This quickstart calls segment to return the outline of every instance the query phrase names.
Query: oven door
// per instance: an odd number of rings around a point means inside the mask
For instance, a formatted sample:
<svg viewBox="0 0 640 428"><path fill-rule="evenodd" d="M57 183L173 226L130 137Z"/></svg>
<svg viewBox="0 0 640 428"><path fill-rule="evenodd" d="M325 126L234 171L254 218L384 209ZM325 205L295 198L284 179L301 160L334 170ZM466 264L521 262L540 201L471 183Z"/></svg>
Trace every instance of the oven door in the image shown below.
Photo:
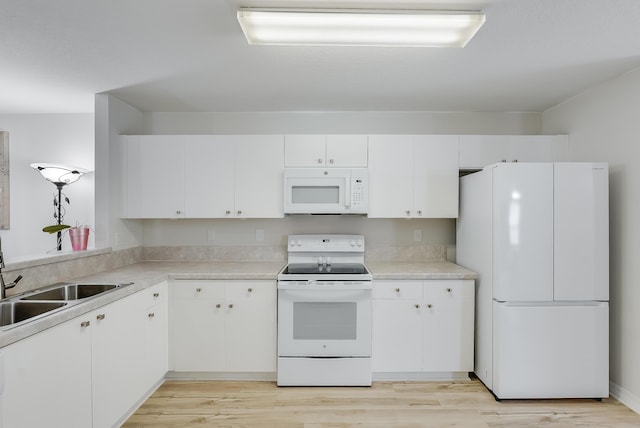
<svg viewBox="0 0 640 428"><path fill-rule="evenodd" d="M372 291L370 282L319 281L310 285L302 285L298 286L279 282L278 287L278 356L283 357L371 357Z"/></svg>

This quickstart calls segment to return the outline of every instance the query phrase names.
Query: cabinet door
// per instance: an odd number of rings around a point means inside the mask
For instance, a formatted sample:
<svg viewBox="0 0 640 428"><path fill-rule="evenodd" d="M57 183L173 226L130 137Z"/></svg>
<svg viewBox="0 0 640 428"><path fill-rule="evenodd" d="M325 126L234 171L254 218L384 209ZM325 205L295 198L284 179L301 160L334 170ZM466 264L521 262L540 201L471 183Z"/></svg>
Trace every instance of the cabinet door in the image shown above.
<svg viewBox="0 0 640 428"><path fill-rule="evenodd" d="M225 309L226 319L225 341L226 345L226 370L233 372L276 372L276 308L277 304L276 295L276 284L272 281L237 281L228 283L225 288L226 300L226 305Z"/></svg>
<svg viewBox="0 0 640 428"><path fill-rule="evenodd" d="M565 135L554 136L544 135L521 135L519 136L511 136L507 137L509 142L509 161L528 162L553 162L566 160L568 153L568 137Z"/></svg>
<svg viewBox="0 0 640 428"><path fill-rule="evenodd" d="M375 281L374 286L372 340L372 371L377 372L417 372L422 370L422 316L420 306L422 299L422 282L406 281Z"/></svg>
<svg viewBox="0 0 640 428"><path fill-rule="evenodd" d="M400 135L377 135L369 137L369 209L368 218L404 218L411 217L413 210L413 137Z"/></svg>
<svg viewBox="0 0 640 428"><path fill-rule="evenodd" d="M458 136L435 135L415 136L413 151L413 169L414 173L413 196L413 217L436 218L458 218L458 183L459 179L458 166Z"/></svg>
<svg viewBox="0 0 640 428"><path fill-rule="evenodd" d="M145 295L146 310L142 311L140 315L145 326L143 348L145 364L143 368L147 389L153 387L158 381L164 377L168 370L168 284L164 282L144 291Z"/></svg>
<svg viewBox="0 0 640 428"><path fill-rule="evenodd" d="M422 350L423 360L423 370L430 372L468 372L473 371L474 321L474 292L473 281L458 281L447 280L443 281L425 281L424 292L424 334Z"/></svg>
<svg viewBox="0 0 640 428"><path fill-rule="evenodd" d="M172 330L170 347L173 357L175 371L223 371L225 367L224 326L224 286L212 281L175 281L173 293L174 299L171 306L171 318Z"/></svg>
<svg viewBox="0 0 640 428"><path fill-rule="evenodd" d="M366 167L368 159L368 137L365 135L328 135L326 138L326 162L327 166L342 167Z"/></svg>
<svg viewBox="0 0 640 428"><path fill-rule="evenodd" d="M324 166L326 163L326 137L323 135L286 135L284 138L285 143L284 160L284 166L289 167L313 167Z"/></svg>
<svg viewBox="0 0 640 428"><path fill-rule="evenodd" d="M0 365L0 370L4 369L4 388L0 390L0 399L3 405L3 410L0 414L0 425L9 428L58 427L62 428L75 427L91 427L92 422L91 381L91 327L82 327L80 319L74 319L15 343L0 350L0 364L4 359L4 366Z"/></svg>
<svg viewBox="0 0 640 428"><path fill-rule="evenodd" d="M256 218L280 218L284 216L283 209L283 174L284 144L282 136L264 136L242 136L236 141L235 150L235 217Z"/></svg>
<svg viewBox="0 0 640 428"><path fill-rule="evenodd" d="M98 309L89 314L92 328L92 338L93 428L114 426L139 399L147 390L144 377L140 376L146 364L144 352L141 345L144 341L144 324L141 318L144 307L144 296L139 292Z"/></svg>
<svg viewBox="0 0 640 428"><path fill-rule="evenodd" d="M238 137L218 136L186 136L185 141L185 185L184 189L185 201L185 217L192 218L219 218L232 216L234 209L234 139Z"/></svg>
<svg viewBox="0 0 640 428"><path fill-rule="evenodd" d="M508 162L510 157L509 142L508 136L482 135L461 135L459 145L459 169L481 169L489 165L500 162Z"/></svg>
<svg viewBox="0 0 640 428"><path fill-rule="evenodd" d="M122 183L126 209L124 215L129 218L180 218L184 216L184 151L183 136L160 136L147 135L143 136L124 136L124 141L126 153L126 180Z"/></svg>

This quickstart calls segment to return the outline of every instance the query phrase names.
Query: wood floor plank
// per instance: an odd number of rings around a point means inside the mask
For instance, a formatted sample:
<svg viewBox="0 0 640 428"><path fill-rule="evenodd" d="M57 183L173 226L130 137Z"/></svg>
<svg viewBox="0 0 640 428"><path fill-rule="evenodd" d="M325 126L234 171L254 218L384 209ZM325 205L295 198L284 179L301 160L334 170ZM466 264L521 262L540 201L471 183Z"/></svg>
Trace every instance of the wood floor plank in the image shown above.
<svg viewBox="0 0 640 428"><path fill-rule="evenodd" d="M623 428L640 427L640 416L612 398L600 401L584 399L572 400L512 400L496 401L491 393L476 379L468 381L444 382L375 382L372 387L278 387L272 382L194 381L166 381L129 419L123 426L127 428L219 427L250 428L260 427L297 428L387 428L462 427L469 428L574 427L589 428L610 427Z"/></svg>

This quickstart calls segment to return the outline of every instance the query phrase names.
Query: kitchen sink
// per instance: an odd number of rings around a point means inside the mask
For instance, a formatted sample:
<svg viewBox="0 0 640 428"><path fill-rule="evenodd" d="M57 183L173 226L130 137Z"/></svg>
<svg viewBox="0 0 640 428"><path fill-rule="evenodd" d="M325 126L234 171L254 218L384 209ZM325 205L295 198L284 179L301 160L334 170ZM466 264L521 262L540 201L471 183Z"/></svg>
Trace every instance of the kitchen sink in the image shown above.
<svg viewBox="0 0 640 428"><path fill-rule="evenodd" d="M15 324L29 320L52 311L63 307L67 305L67 302L32 302L17 301L13 302L0 302L0 327L11 327Z"/></svg>
<svg viewBox="0 0 640 428"><path fill-rule="evenodd" d="M48 300L61 301L78 300L95 296L102 293L113 290L122 286L119 284L80 284L70 284L60 285L53 288L23 297L19 300L27 301L34 300Z"/></svg>

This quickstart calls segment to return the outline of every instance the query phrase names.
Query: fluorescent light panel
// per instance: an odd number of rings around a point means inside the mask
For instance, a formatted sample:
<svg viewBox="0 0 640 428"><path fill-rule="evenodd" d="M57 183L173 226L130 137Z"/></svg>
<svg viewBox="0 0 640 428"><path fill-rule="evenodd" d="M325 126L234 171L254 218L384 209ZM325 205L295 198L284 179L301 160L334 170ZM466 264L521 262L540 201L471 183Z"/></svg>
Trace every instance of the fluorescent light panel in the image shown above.
<svg viewBox="0 0 640 428"><path fill-rule="evenodd" d="M446 47L464 47L485 22L485 15L479 12L435 11L384 11L349 9L327 10L243 9L238 10L237 17L249 44L276 45L333 45L368 46Z"/></svg>

